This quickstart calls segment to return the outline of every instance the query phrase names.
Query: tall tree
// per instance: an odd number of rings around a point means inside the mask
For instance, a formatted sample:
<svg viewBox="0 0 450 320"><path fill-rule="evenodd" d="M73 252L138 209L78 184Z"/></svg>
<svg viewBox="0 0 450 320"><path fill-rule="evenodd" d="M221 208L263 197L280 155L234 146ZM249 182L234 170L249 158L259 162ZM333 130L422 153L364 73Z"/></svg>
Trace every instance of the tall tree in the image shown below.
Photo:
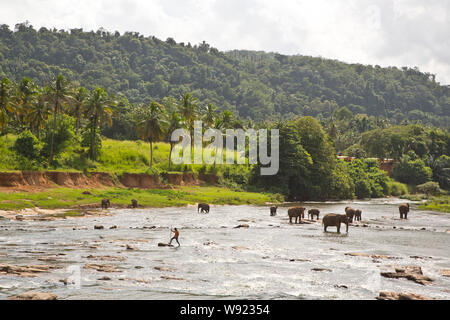
<svg viewBox="0 0 450 320"><path fill-rule="evenodd" d="M51 141L49 162L52 163L54 154L54 137L56 129L57 115L59 113L62 111L63 104L72 102L73 98L71 94L71 89L68 80L62 75L58 75L51 83L47 90L47 96L49 101L53 106L53 120L52 137Z"/></svg>
<svg viewBox="0 0 450 320"><path fill-rule="evenodd" d="M51 111L49 107L48 101L46 100L44 95L40 95L37 99L35 103L31 106L26 116L27 122L29 123L31 131L35 132L38 139L40 138L40 131L51 114Z"/></svg>
<svg viewBox="0 0 450 320"><path fill-rule="evenodd" d="M196 118L198 113L199 107L197 103L198 99L194 97L189 93L185 93L187 94L182 95L179 103L179 109L181 114L184 118L188 129L190 131L191 143L191 148L193 148L193 140L194 122Z"/></svg>
<svg viewBox="0 0 450 320"><path fill-rule="evenodd" d="M111 126L112 122L112 118L111 117L113 113L112 107L116 104L115 103L108 94L103 88L96 88L92 93L88 100L87 105L87 115L90 120L91 138L89 156L91 160L97 160L96 147L96 140L97 130L102 124L106 123Z"/></svg>
<svg viewBox="0 0 450 320"><path fill-rule="evenodd" d="M225 147L226 137L226 133L224 134L223 130L234 128L235 124L235 117L233 113L228 110L224 110L220 116L216 118L215 122L214 127L222 132L223 142L221 152L221 156L223 159L223 151ZM213 167L215 167L217 158L217 146L216 144L214 163Z"/></svg>
<svg viewBox="0 0 450 320"><path fill-rule="evenodd" d="M210 128L215 124L215 120L217 116L217 106L216 108L213 104L209 103L206 107L204 111L204 113L203 120L206 128Z"/></svg>
<svg viewBox="0 0 450 320"><path fill-rule="evenodd" d="M163 137L164 131L164 126L166 122L164 118L164 106L154 101L152 101L148 109L145 109L143 116L143 120L139 121L137 128L139 137L150 142L150 167L152 167L153 161L153 142L159 140Z"/></svg>
<svg viewBox="0 0 450 320"><path fill-rule="evenodd" d="M7 125L9 118L10 114L14 112L14 101L13 86L8 78L2 78L0 81L0 124L2 131L3 136L6 132Z"/></svg>
<svg viewBox="0 0 450 320"><path fill-rule="evenodd" d="M34 82L30 78L24 77L19 83L17 89L17 93L16 97L17 101L16 115L19 125L23 126L27 125L26 121L27 115L30 110L35 102L38 96L38 89Z"/></svg>
<svg viewBox="0 0 450 320"><path fill-rule="evenodd" d="M171 168L171 155L173 150L173 146L175 142L171 140L172 133L177 129L184 128L185 124L182 117L176 112L172 112L169 116L166 133L167 133L167 137L170 145L169 160L169 164L168 169L170 172Z"/></svg>
<svg viewBox="0 0 450 320"><path fill-rule="evenodd" d="M78 136L78 132L81 124L81 118L85 110L86 105L89 97L89 90L83 87L81 87L76 90L74 97L74 101L72 111L73 115L76 119L76 133Z"/></svg>

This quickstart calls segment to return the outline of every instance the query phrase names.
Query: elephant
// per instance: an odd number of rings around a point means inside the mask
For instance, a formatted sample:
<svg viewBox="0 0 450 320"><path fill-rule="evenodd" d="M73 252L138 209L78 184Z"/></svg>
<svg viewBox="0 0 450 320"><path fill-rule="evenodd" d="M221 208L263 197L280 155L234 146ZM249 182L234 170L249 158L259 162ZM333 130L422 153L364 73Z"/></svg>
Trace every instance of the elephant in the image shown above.
<svg viewBox="0 0 450 320"><path fill-rule="evenodd" d="M354 215L355 217L356 210L350 207L346 207L345 210L345 212L348 218L350 224L351 223L353 222Z"/></svg>
<svg viewBox="0 0 450 320"><path fill-rule="evenodd" d="M274 207L270 207L270 216L276 216L277 212L277 208L279 207L276 206Z"/></svg>
<svg viewBox="0 0 450 320"><path fill-rule="evenodd" d="M293 207L289 209L288 210L289 222L292 223L292 218L295 217L295 223L297 223L299 217L300 222L303 217L304 219L304 214L305 208L301 207Z"/></svg>
<svg viewBox="0 0 450 320"><path fill-rule="evenodd" d="M198 206L198 212L201 208L201 213L205 212L208 213L209 213L210 209L210 208L209 204L203 203L199 203Z"/></svg>
<svg viewBox="0 0 450 320"><path fill-rule="evenodd" d="M337 231L338 235L340 233L340 229L341 223L347 224L346 225L346 233L348 233L348 229L349 221L348 216L344 214L336 214L332 213L324 216L322 220L322 224L324 225L324 232L327 232L327 227L330 226L335 226L337 227Z"/></svg>
<svg viewBox="0 0 450 320"><path fill-rule="evenodd" d="M407 219L407 215L410 209L409 204L410 203L404 203L400 205L399 208L400 215L400 219Z"/></svg>
<svg viewBox="0 0 450 320"><path fill-rule="evenodd" d="M131 202L131 207L133 208L137 208L138 207L138 203L136 199L132 199Z"/></svg>
<svg viewBox="0 0 450 320"><path fill-rule="evenodd" d="M312 221L315 215L317 218L317 220L319 220L319 216L320 212L318 209L312 209L308 210L308 219L310 216Z"/></svg>
<svg viewBox="0 0 450 320"><path fill-rule="evenodd" d="M106 199L102 199L101 204L102 209L108 209L106 208L110 207L110 200L105 198Z"/></svg>
<svg viewBox="0 0 450 320"><path fill-rule="evenodd" d="M355 221L361 221L362 217L361 218L362 212L362 211L358 209L356 210L355 211L355 216L354 214Z"/></svg>

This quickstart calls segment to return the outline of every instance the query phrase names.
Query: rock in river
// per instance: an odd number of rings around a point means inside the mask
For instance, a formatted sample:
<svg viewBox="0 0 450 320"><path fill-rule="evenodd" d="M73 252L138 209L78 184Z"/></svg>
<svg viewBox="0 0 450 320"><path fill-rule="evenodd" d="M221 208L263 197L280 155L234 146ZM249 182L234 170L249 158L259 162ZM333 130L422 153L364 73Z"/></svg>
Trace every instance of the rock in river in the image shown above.
<svg viewBox="0 0 450 320"><path fill-rule="evenodd" d="M424 285L430 284L430 283L435 280L431 278L423 275L421 268L422 267L414 266L408 266L404 267L399 267L395 268L395 272L381 272L381 276L388 278L393 278L395 279L404 278L417 283Z"/></svg>
<svg viewBox="0 0 450 320"><path fill-rule="evenodd" d="M40 292L34 292L30 291L24 293L9 297L8 300L57 300L58 296L54 294L50 293Z"/></svg>
<svg viewBox="0 0 450 320"><path fill-rule="evenodd" d="M430 298L422 296L417 294L410 293L406 293L386 292L380 292L379 296L375 298L378 300L435 300L432 298Z"/></svg>
<svg viewBox="0 0 450 320"><path fill-rule="evenodd" d="M86 269L93 269L100 272L121 272L115 266L111 265L92 264L87 264L83 267Z"/></svg>

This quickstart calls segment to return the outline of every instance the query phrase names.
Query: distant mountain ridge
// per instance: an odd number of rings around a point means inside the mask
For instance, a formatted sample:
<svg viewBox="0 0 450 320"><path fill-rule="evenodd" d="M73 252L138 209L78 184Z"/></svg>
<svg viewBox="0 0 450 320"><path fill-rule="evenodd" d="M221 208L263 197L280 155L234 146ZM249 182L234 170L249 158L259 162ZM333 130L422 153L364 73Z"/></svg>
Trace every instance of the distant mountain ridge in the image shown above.
<svg viewBox="0 0 450 320"><path fill-rule="evenodd" d="M198 45L178 43L172 38L163 41L153 37L146 37L135 32L111 33L101 29L96 32L85 32L81 29L61 30L42 28L36 31L30 24L17 24L14 32L6 25L0 25L0 75L16 80L28 76L39 84L44 84L57 74L61 73L89 89L100 86L115 94L124 94L131 103L147 102L151 99L160 100L165 97L190 92L203 103L214 103L221 109L229 109L244 118L260 121L269 119L290 118L299 115L310 115L321 119L330 117L336 108L346 106L354 113L361 113L388 118L395 123L400 123L406 119L446 127L450 126L450 87L438 84L433 74L421 72L417 69L348 64L334 60L304 56L292 56L256 51L238 50L222 52L204 42Z"/></svg>

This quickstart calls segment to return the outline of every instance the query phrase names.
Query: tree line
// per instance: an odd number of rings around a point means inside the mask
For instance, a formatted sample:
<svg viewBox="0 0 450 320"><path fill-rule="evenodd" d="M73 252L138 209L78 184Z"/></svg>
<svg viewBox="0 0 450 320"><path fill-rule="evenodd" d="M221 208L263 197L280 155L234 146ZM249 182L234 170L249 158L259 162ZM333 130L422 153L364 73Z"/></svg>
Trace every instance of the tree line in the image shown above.
<svg viewBox="0 0 450 320"><path fill-rule="evenodd" d="M194 45L187 43L177 43L172 37L164 41L152 36L146 37L136 32L109 32L103 29L87 32L80 29L62 30L42 28L37 30L27 23L19 23L12 30L6 25L0 25L0 75L18 81L26 76L42 86L59 74L64 74L70 81L81 83L90 90L100 87L124 96L132 103L144 103L150 98L157 101L170 96L178 97L182 93L189 92L207 104L211 103L219 107L221 111L229 110L243 119L257 121L276 119L291 119L295 116L312 116L320 120L329 119L337 109L345 107L354 114L364 114L378 118L393 124L400 124L406 120L410 123L430 124L441 127L448 127L450 123L450 87L438 83L433 74L422 72L416 68L382 67L358 64L348 64L333 60L299 55L289 56L273 53L237 50L224 53L204 42ZM134 132L122 132L124 138L131 139Z"/></svg>
<svg viewBox="0 0 450 320"><path fill-rule="evenodd" d="M438 128L412 124L393 126L372 116L354 115L345 108L337 109L329 120L321 121L310 116L269 122L246 121L227 110L220 112L218 107L210 103L202 102L190 93L184 93L177 98L170 96L158 101L152 100L144 104L130 104L124 96L109 93L103 88L87 89L69 81L62 75L58 75L50 83L42 88L27 77L16 83L4 77L0 79L0 119L1 135L17 134L14 150L23 157L50 168L58 168L58 157L68 146L79 144L87 149L85 153L75 150L83 157L96 161L101 153L102 136L116 124L116 128L135 132L136 138L150 142L149 168L153 167L153 142L165 141L171 145L168 160L170 172L172 151L175 142L170 139L174 129L187 128L192 134L195 120L203 120L203 129L216 128L225 133L225 129L248 128L278 129L280 133L280 170L275 177L259 176L260 164L232 169L226 168L223 173L228 182L244 188L259 186L259 188L283 194L294 200L362 198L404 194L407 188L387 177L386 173L379 169L378 161L369 157L392 157L398 162L392 174L395 180L414 185L418 185L435 181L441 188L448 189L450 185L450 136L449 132ZM343 150L347 155L354 156L358 159L348 164L336 159L337 150Z"/></svg>
<svg viewBox="0 0 450 320"><path fill-rule="evenodd" d="M65 145L74 143L77 139L81 140L81 145L88 148L87 157L96 162L101 151L102 131L112 127L114 119L120 121L121 114L127 118L126 129L135 131L136 139L141 139L150 143L150 168L153 164L153 142L164 141L170 143L169 166L170 171L172 150L175 142L170 139L174 130L184 128L193 133L195 120L203 120L203 129L213 128L221 130L244 127L243 122L231 112L227 110L219 112L217 107L212 104L202 105L197 98L189 93L181 94L178 100L173 97L164 98L161 103L153 100L146 104L129 104L125 98L108 93L105 89L98 87L91 91L85 88L69 82L63 75L58 75L47 85L43 87L38 86L30 79L25 77L20 82L16 83L4 77L0 79L0 119L1 135L5 136L9 133L17 134L16 151L30 159L38 158L43 163L51 167L57 167L58 163L54 161L56 156L63 151ZM44 144L39 153L37 149L40 141ZM125 106L126 114L120 113Z"/></svg>

